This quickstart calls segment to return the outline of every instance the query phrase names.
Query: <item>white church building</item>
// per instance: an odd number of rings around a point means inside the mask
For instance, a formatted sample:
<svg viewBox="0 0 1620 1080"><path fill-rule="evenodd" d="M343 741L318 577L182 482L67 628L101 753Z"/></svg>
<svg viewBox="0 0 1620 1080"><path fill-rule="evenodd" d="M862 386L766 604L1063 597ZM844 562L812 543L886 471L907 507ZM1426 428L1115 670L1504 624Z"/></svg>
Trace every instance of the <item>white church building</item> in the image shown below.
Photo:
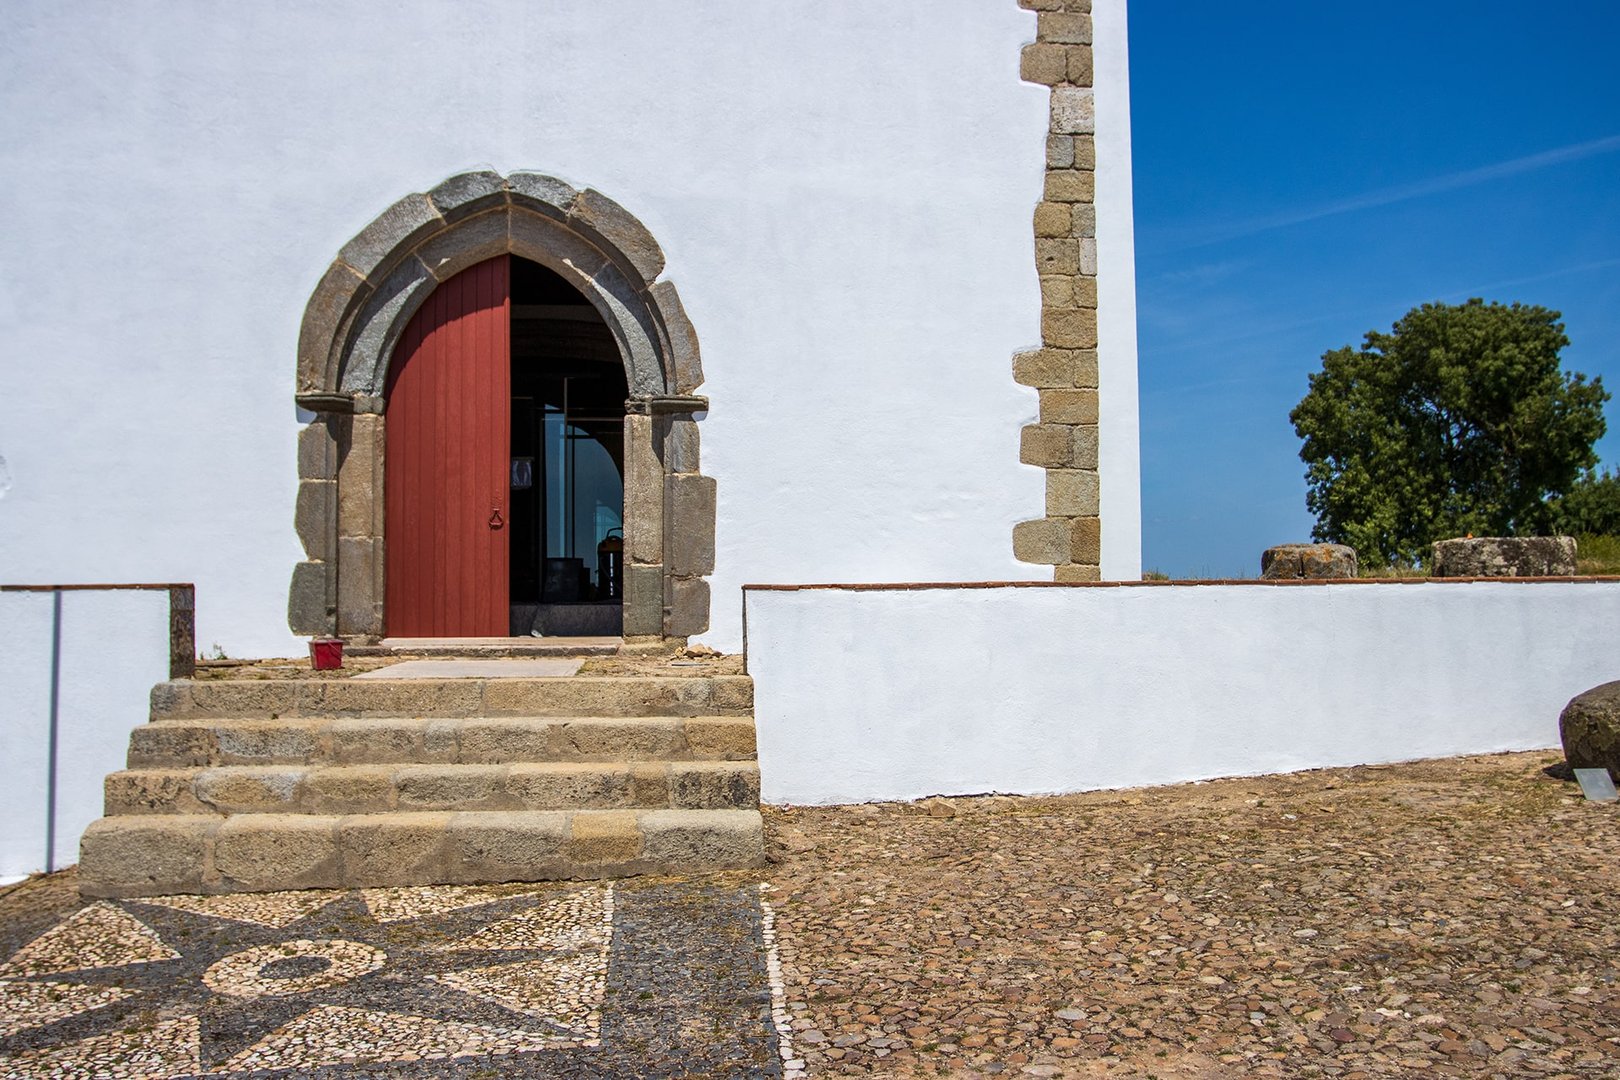
<svg viewBox="0 0 1620 1080"><path fill-rule="evenodd" d="M367 646L413 639L617 637L746 653L766 801L829 802L959 793L1061 791L1553 744L1561 702L1605 678L1620 584L1143 583L1126 0L917 0L899 3L577 0L109 4L12 0L0 13L0 390L0 752L15 770L43 775L43 715L93 801L125 747L71 734L73 722L128 733L166 670L170 615L127 594L57 586L194 584L196 651L236 658L295 657L313 637ZM61 848L84 826L67 814Z"/></svg>
<svg viewBox="0 0 1620 1080"><path fill-rule="evenodd" d="M6 464L0 555L6 581L185 581L197 584L197 642L235 656L289 655L309 635L465 637L531 633L539 608L563 630L616 622L628 636L666 634L739 650L743 583L1031 578L1136 578L1140 572L1129 125L1124 4L990 3L832 4L513 2L334 4L99 6L21 3L5 13L3 178L15 216L0 244L0 453ZM603 581L598 548L622 536L622 573ZM1053 345L1015 378L1014 356Z"/></svg>

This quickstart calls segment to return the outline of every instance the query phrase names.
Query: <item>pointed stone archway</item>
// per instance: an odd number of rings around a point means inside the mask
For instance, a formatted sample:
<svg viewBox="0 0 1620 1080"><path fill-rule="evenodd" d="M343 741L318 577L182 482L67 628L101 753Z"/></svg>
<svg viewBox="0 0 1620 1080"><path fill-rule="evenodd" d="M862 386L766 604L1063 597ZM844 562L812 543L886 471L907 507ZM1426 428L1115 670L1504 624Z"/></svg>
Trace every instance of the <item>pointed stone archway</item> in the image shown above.
<svg viewBox="0 0 1620 1080"><path fill-rule="evenodd" d="M624 481L624 630L626 637L688 637L709 627L709 575L714 567L715 481L700 474L699 420L707 411L708 399L694 394L703 382L697 339L672 282L660 279L665 261L657 241L633 215L605 195L536 172L472 172L451 177L428 191L400 199L345 245L318 284L306 308L298 345L296 401L313 415L299 434L296 527L306 555L293 571L288 622L294 633L371 640L386 634L384 534L385 388L394 347L413 314L438 285L475 264L506 252L539 263L567 280L602 314L624 359L630 396L626 403Z"/></svg>

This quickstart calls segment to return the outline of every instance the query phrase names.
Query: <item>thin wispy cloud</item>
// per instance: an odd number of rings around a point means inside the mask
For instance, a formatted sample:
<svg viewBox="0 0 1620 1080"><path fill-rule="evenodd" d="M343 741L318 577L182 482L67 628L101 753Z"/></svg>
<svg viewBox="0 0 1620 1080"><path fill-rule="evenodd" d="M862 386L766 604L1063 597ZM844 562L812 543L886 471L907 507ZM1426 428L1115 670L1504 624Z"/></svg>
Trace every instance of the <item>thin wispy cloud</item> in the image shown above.
<svg viewBox="0 0 1620 1080"><path fill-rule="evenodd" d="M1471 169L1454 172L1407 184L1378 189L1338 200L1200 230L1182 238L1181 247L1197 247L1306 223L1322 219L1395 204L1471 187L1601 155L1620 151L1620 135L1612 135Z"/></svg>
<svg viewBox="0 0 1620 1080"><path fill-rule="evenodd" d="M1455 300L1467 297L1487 297L1491 293L1501 289L1526 285L1592 271L1620 267L1620 259L1608 259L1569 266L1546 272L1528 276L1502 280L1442 294L1441 300Z"/></svg>

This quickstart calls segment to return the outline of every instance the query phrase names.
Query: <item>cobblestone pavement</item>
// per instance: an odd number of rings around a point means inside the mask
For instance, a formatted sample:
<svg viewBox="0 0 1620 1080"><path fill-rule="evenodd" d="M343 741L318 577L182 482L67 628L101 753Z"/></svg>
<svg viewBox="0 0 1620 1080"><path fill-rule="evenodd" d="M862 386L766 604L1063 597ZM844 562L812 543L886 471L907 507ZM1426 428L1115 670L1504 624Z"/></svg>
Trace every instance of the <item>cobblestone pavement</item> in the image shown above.
<svg viewBox="0 0 1620 1080"><path fill-rule="evenodd" d="M0 1077L177 1077L182 1076L753 1077L782 1075L775 1041L758 888L750 882L418 888L83 902L60 874L0 900L6 961L0 968Z"/></svg>
<svg viewBox="0 0 1620 1080"><path fill-rule="evenodd" d="M794 1054L816 1075L1139 1077L1620 1077L1620 904L1614 893L1620 858L1620 808L1582 802L1576 787L1542 772L1559 757L1542 751L1049 799L941 799L932 818L921 805L767 811L776 864L772 889Z"/></svg>
<svg viewBox="0 0 1620 1080"><path fill-rule="evenodd" d="M766 811L773 863L762 875L597 884L382 890L88 903L79 900L69 873L36 880L0 898L0 1076L410 1076L533 1077L1008 1076L1206 1078L1336 1076L1612 1077L1620 1074L1620 904L1612 893L1620 852L1620 807L1584 804L1574 786L1542 772L1556 757L1534 752L1046 799L968 798L913 804Z"/></svg>

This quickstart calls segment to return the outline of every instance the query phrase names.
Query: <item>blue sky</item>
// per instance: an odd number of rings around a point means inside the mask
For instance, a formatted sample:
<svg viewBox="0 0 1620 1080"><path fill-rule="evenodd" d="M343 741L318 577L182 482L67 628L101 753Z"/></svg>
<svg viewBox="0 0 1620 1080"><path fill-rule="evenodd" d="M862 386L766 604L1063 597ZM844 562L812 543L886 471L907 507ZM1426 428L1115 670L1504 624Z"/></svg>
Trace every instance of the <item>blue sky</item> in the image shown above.
<svg viewBox="0 0 1620 1080"><path fill-rule="evenodd" d="M1620 393L1620 5L1598 0L1537 5L1432 0L1344 5L1267 0L1236 7L1163 0L1132 0L1130 31L1141 386L1144 565L1180 577L1255 575L1265 546L1310 537L1299 443L1287 419L1324 352L1384 329L1420 302L1470 298L1535 303L1561 311L1572 345L1563 352L1565 368L1602 376L1610 393ZM1607 404L1610 432L1597 447L1605 465L1620 466L1620 399Z"/></svg>

